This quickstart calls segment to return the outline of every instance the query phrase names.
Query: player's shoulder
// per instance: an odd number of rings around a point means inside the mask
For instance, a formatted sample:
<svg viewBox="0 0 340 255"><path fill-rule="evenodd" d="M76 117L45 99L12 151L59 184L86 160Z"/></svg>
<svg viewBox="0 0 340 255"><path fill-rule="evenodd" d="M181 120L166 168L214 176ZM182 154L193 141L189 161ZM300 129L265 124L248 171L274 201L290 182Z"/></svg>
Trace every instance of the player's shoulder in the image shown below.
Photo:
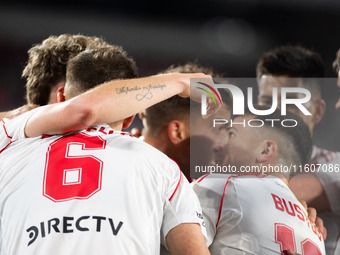
<svg viewBox="0 0 340 255"><path fill-rule="evenodd" d="M126 132L111 129L108 125L104 124L105 125L99 125L87 128L83 131L90 135L98 135L102 137L107 141L107 146L113 148L122 152L126 152L132 160L138 158L141 162L146 161L155 163L164 164L165 161L171 164L176 164L162 152L150 145Z"/></svg>
<svg viewBox="0 0 340 255"><path fill-rule="evenodd" d="M197 179L193 182L193 185L210 185L214 184L225 185L230 182L234 182L240 180L250 180L248 179L257 180L262 180L269 177L268 176L268 175L261 174L263 175L248 174L219 174L215 173L213 174L207 174Z"/></svg>
<svg viewBox="0 0 340 255"><path fill-rule="evenodd" d="M152 146L142 140L139 139L127 133L117 131L116 134L121 140L121 142L130 148L138 152L141 156L151 158L149 157L156 159L156 158L170 160L164 153Z"/></svg>
<svg viewBox="0 0 340 255"><path fill-rule="evenodd" d="M273 175L265 174L239 174L241 175L236 175L230 176L227 185L233 186L235 190L245 192L243 191L250 192L253 190L255 191L261 189L266 191L272 189L276 189L278 188L284 190L285 192L289 190L288 186L279 178Z"/></svg>
<svg viewBox="0 0 340 255"><path fill-rule="evenodd" d="M228 188L239 189L243 189L243 188L247 189L253 186L262 186L264 182L267 185L276 185L277 182L282 183L279 179L272 176L267 175L241 174L236 175L234 174L208 174L196 180L191 184L194 189L199 190L208 190L216 192L222 194L226 192Z"/></svg>
<svg viewBox="0 0 340 255"><path fill-rule="evenodd" d="M224 191L226 186L230 180L234 175L228 174L217 174L213 173L215 174L207 174L195 180L191 183L192 188L194 189L196 193L213 192L221 195Z"/></svg>

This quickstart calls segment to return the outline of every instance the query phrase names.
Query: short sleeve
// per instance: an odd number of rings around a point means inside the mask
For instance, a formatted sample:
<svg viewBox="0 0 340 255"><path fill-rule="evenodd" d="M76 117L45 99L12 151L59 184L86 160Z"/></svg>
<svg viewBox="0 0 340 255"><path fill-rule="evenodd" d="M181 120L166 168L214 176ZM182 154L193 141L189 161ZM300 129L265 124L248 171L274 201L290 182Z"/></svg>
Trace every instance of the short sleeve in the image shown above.
<svg viewBox="0 0 340 255"><path fill-rule="evenodd" d="M13 119L9 119L5 118L0 121L0 152L1 152L10 144L14 141L17 140L25 138L25 132L24 134L25 126L29 118L35 113L41 110L45 107L39 107L35 109L34 109L19 116Z"/></svg>
<svg viewBox="0 0 340 255"><path fill-rule="evenodd" d="M185 177L175 162L171 161L166 171L169 173L169 178L167 187L165 191L165 200L163 216L163 222L161 232L161 241L164 246L166 246L165 238L169 231L173 228L180 224L185 223L196 223L201 225L202 234L206 237L205 225L204 222L200 204L196 195Z"/></svg>
<svg viewBox="0 0 340 255"><path fill-rule="evenodd" d="M212 255L242 255L246 254L244 247L245 243L247 243L247 239L237 226L239 225L243 214L241 205L238 198L236 189L232 181L229 180L229 182L226 182L225 187L224 198L221 204L220 212L218 218L216 232L213 242L209 248Z"/></svg>
<svg viewBox="0 0 340 255"><path fill-rule="evenodd" d="M237 193L232 181L229 181L229 175L224 175L214 174L209 176L197 184L194 184L194 189L199 198L202 207L204 218L206 224L208 240L207 244L212 254L229 254L230 251L235 249L229 249L230 242L232 242L232 246L235 247L235 240L230 240L236 227L239 223L242 217L242 211L241 206L237 198Z"/></svg>

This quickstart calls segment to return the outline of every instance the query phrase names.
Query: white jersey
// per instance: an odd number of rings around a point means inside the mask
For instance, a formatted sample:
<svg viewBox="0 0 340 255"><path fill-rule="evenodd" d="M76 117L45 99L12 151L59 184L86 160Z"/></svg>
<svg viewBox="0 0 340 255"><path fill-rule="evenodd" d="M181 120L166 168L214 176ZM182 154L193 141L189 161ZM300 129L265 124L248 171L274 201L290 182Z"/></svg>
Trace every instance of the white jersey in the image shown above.
<svg viewBox="0 0 340 255"><path fill-rule="evenodd" d="M213 255L222 254L230 255L239 254L255 254L260 255L281 254L282 251L290 249L300 254L317 255L325 255L324 243L321 235L313 224L308 220L306 211L283 181L276 177L265 175L260 176L250 175L232 175L214 174L197 180L193 185L194 189L200 200L207 229L208 241L209 249Z"/></svg>
<svg viewBox="0 0 340 255"><path fill-rule="evenodd" d="M1 255L33 255L116 254L159 254L160 242L164 244L167 233L174 227L182 223L204 223L198 200L176 163L154 148L125 133L112 130L108 125L99 125L70 135L21 139L13 142L0 152L0 225ZM10 126L5 125L7 131L11 133Z"/></svg>
<svg viewBox="0 0 340 255"><path fill-rule="evenodd" d="M39 107L23 114L13 119L9 119L3 118L5 119L0 120L0 153L4 150L13 142L20 139L24 139L25 137L24 131L25 125L27 121L35 112L44 110L44 107Z"/></svg>

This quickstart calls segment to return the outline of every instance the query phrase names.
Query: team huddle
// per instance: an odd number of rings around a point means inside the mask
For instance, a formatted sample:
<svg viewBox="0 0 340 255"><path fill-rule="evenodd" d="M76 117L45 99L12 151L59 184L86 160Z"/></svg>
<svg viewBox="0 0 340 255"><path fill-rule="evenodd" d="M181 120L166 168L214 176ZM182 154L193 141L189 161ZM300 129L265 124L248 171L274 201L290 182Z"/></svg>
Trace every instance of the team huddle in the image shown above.
<svg viewBox="0 0 340 255"><path fill-rule="evenodd" d="M29 58L22 75L27 79L27 104L17 109L0 114L0 255L29 254L225 254L256 254L260 255L279 254L340 254L340 201L338 195L340 179L335 172L298 173L270 171L250 174L207 174L195 177L190 174L193 162L204 164L232 165L238 169L245 166L292 166L324 164L329 165L340 164L340 153L318 148L313 143L314 126L322 120L326 104L322 97L319 79L325 77L323 60L317 53L299 46L284 46L265 53L257 64L258 102L257 109L271 112L265 116L255 114L248 108L243 115L233 115L233 97L226 89L215 90L214 78L220 77L213 69L192 63L181 66L173 66L154 76L138 78L136 63L122 48L95 37L65 34L58 36L51 36L28 51ZM288 107L286 115L282 116L280 108L271 111L273 102L272 91L282 92L286 87L307 89L311 95L310 102L302 104L311 115L304 115L296 108ZM193 86L192 79L205 81L198 84L214 99L206 101L209 114L203 119L201 115L193 117L193 111L201 112L202 97ZM213 129L209 123L214 119L227 119L235 123L251 123L262 120L263 126L224 125ZM130 126L136 114L141 118L144 128L139 136L121 131ZM293 120L297 125L288 128L279 124L285 119ZM333 65L340 77L340 50ZM290 98L300 99L300 93L289 93ZM269 123L266 119L278 120ZM340 108L340 100L335 107Z"/></svg>

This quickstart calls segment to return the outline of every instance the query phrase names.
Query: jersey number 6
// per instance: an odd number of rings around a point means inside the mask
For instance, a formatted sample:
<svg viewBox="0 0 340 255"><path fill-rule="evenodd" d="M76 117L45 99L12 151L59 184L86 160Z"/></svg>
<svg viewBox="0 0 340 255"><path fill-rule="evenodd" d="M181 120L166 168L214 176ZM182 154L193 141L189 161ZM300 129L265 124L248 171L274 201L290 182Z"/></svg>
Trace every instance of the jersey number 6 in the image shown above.
<svg viewBox="0 0 340 255"><path fill-rule="evenodd" d="M101 189L103 163L100 159L90 154L95 150L101 150L105 149L106 141L99 136L89 136L83 133L79 133L74 135L63 137L50 144L46 156L43 190L43 195L55 202L60 202L75 199L87 199L97 192Z"/></svg>

